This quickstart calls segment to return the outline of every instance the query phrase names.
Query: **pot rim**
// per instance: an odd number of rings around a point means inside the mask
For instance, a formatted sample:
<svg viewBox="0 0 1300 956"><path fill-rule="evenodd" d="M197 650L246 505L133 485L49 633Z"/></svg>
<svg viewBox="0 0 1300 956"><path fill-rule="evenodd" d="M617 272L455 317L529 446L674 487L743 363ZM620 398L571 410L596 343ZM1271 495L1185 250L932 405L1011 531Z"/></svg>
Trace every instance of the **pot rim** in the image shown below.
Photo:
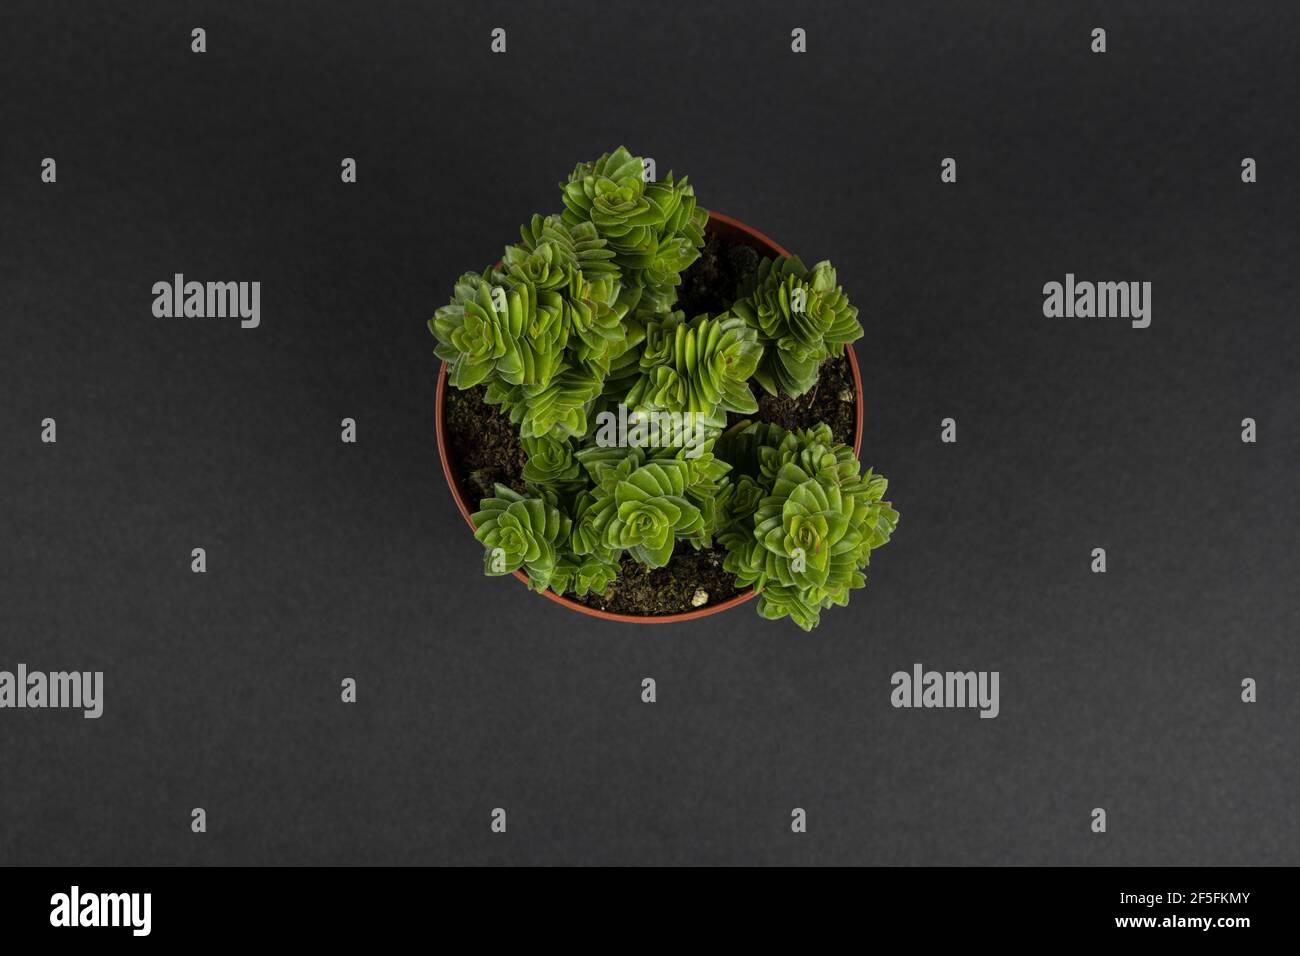
<svg viewBox="0 0 1300 956"><path fill-rule="evenodd" d="M649 616L626 615L593 608L547 589L534 593L574 611L601 619L634 624L663 624L695 620L728 610L753 599L757 593L752 588L720 603L685 612L667 615ZM473 532L472 513L463 497L453 473L444 438L444 397L447 387L447 366L445 362L441 364L435 390L435 439L444 478L460 513ZM774 256L787 257L791 255L786 249L759 231L729 216L709 210L709 225L721 225L724 231L738 232L749 237L755 245L763 247ZM860 455L863 432L863 391L860 370L851 342L845 349L853 380L857 414L853 447L855 455ZM517 569L512 575L527 586L528 577Z"/></svg>

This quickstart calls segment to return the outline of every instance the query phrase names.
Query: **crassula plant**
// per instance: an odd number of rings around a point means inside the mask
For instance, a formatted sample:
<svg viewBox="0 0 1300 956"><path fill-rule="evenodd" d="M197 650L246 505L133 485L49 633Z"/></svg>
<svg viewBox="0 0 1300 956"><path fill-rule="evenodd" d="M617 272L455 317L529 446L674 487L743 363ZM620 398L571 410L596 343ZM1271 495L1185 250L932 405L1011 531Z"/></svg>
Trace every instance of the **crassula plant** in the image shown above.
<svg viewBox="0 0 1300 956"><path fill-rule="evenodd" d="M489 576L522 572L531 587L580 598L611 593L631 562L646 569L664 568L681 549L718 549L736 587L756 590L760 616L790 619L806 631L818 625L822 609L846 604L850 591L863 586L871 552L888 542L899 516L885 499L886 480L863 466L825 422L791 430L761 418L759 394L797 399L814 391L825 363L838 358L864 331L829 261L808 267L796 257L765 258L719 297L725 307L692 315L680 306L683 278L701 255L708 218L686 177L652 180L648 163L621 148L579 166L561 183L560 212L531 217L495 266L460 276L450 299L429 321L451 388L482 387L482 402L499 408L516 430L523 463L511 484L495 483L472 517Z"/></svg>

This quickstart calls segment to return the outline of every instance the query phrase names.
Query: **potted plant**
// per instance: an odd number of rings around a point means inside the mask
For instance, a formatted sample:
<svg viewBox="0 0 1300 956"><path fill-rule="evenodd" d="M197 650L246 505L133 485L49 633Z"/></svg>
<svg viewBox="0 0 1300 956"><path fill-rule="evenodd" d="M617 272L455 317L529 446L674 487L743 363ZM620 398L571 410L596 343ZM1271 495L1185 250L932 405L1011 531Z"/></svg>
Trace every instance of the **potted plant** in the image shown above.
<svg viewBox="0 0 1300 956"><path fill-rule="evenodd" d="M621 148L576 167L562 186L563 212L532 218L494 266L459 277L450 300L429 322L442 363L436 391L436 430L441 463L456 503L483 545L486 574L514 575L547 597L588 615L651 624L697 618L757 597L761 617L788 618L807 631L817 625L822 609L846 603L851 589L863 586L870 553L888 541L899 516L884 498L886 479L860 467L861 379L851 344L863 331L829 261L809 267L754 229L699 207L687 177L651 179L650 164Z"/></svg>

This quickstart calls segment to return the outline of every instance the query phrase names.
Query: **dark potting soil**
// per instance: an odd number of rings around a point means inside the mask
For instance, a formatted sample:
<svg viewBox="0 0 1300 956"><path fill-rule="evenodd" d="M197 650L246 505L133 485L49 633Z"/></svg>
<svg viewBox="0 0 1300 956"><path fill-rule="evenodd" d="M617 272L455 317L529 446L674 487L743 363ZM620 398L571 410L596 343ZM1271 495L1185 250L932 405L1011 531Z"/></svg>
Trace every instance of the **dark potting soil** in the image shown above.
<svg viewBox="0 0 1300 956"><path fill-rule="evenodd" d="M817 383L805 394L796 398L782 395L772 396L755 383L751 386L759 405L757 414L746 416L728 413L728 426L745 419L776 423L791 431L812 426L820 422L828 424L836 441L852 446L856 432L858 413L852 371L846 356L827 359L821 366Z"/></svg>
<svg viewBox="0 0 1300 956"><path fill-rule="evenodd" d="M679 544L668 564L664 568L650 569L625 553L621 559L619 576L603 595L589 594L581 598L569 597L589 607L608 612L636 616L656 616L687 612L701 607L717 605L741 593L732 574L722 568L726 550L715 547L698 551L685 544Z"/></svg>
<svg viewBox="0 0 1300 956"><path fill-rule="evenodd" d="M526 492L522 471L527 460L520 438L518 428L498 406L485 404L486 386L478 385L463 391L448 385L444 397L444 416L445 438L449 459L458 478L464 498L473 511L479 499L493 496L495 484L500 483L522 494Z"/></svg>
<svg viewBox="0 0 1300 956"><path fill-rule="evenodd" d="M744 280L752 276L759 268L761 257L753 248L742 244L723 243L716 233L709 233L702 249L700 258L683 273L674 310L682 311L688 320L702 313L715 315L729 309L736 299L736 291Z"/></svg>
<svg viewBox="0 0 1300 956"><path fill-rule="evenodd" d="M731 574L722 568L726 550L716 547L698 551L682 543L664 568L650 569L624 554L619 575L604 595L566 598L599 610L635 616L662 616L687 612L722 603L740 593ZM516 426L499 407L484 404L485 387L480 385L463 391L448 386L444 396L444 442L463 497L473 512L480 499L491 495L497 482L524 494L522 472L526 459ZM792 430L825 421L837 440L852 445L858 418L852 376L846 357L825 361L815 387L799 398L768 395L761 387L753 386L759 409L754 416L729 415L729 424L747 417L753 420L774 422ZM739 284L757 269L761 258L751 247L720 242L716 234L709 234L700 258L684 273L677 306L689 319L701 313L717 314L730 307Z"/></svg>

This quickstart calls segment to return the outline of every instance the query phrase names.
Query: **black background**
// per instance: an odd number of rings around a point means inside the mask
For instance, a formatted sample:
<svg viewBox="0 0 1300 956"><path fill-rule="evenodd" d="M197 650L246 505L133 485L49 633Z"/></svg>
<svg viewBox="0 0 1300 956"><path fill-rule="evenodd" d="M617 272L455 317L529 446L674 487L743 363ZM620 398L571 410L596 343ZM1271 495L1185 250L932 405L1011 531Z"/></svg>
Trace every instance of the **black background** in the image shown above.
<svg viewBox="0 0 1300 956"><path fill-rule="evenodd" d="M484 863L1293 864L1298 862L1296 484L1300 453L1296 302L1299 10L1290 3L419 4L388 3L5 3L0 26L1 203L0 668L104 670L105 714L97 722L68 711L0 711L0 863ZM889 477L901 528L872 564L871 583L810 636L743 608L693 624L642 627L589 620L481 572L481 555L442 481L431 430L436 362L425 323L460 272L491 263L530 213L553 211L571 166L621 144L691 178L703 205L741 218L810 261L830 257L864 320L865 460ZM1001 671L1001 715L891 709L889 675L918 661L929 668ZM1069 271L1084 279L1153 282L1153 323L1042 317L1042 286ZM262 281L262 322L153 318L151 285L179 271L189 279ZM492 27L508 29L508 54L488 52ZM339 703L341 678L358 679L358 704ZM338 441L343 416L358 420L358 445ZM208 574L190 573L190 548L207 548ZM1244 676L1259 680L1259 704L1239 702ZM509 833L489 832L491 808L507 808ZM358 159L358 184L339 182L342 157ZM1089 52L1092 27L1107 28L1109 53ZM1109 573L1089 573L1092 548L1107 548ZM794 806L808 809L809 833L789 833ZM958 444L939 443L939 421L957 419ZM944 156L958 159L958 184L939 183ZM789 52L792 27L808 30L808 54ZM1243 156L1259 160L1259 183L1240 182ZM207 809L208 833L190 833L190 808ZM43 157L58 160L58 184L39 182ZM639 702L644 676L658 680L659 703ZM1258 444L1239 441L1244 416L1259 421ZM58 419L58 444L39 442L44 417ZM207 29L208 53L189 52L194 26ZM1110 815L1105 836L1088 829L1096 806Z"/></svg>

